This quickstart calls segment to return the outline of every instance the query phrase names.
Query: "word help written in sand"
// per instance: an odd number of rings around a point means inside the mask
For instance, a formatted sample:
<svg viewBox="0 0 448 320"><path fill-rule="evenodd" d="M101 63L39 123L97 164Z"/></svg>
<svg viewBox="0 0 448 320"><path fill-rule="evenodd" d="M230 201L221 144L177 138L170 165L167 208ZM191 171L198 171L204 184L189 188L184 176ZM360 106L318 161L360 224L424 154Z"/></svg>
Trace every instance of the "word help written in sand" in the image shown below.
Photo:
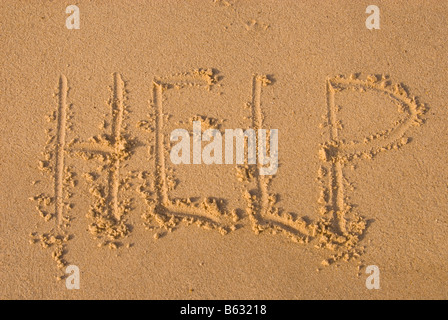
<svg viewBox="0 0 448 320"><path fill-rule="evenodd" d="M112 124L109 131L82 142L71 129L72 105L67 102L69 87L65 76L60 76L57 98L57 108L46 120L55 123L55 128L47 130L48 139L39 168L48 178L54 194L41 193L31 199L37 202L36 210L47 221L56 220L55 226L48 232L32 234L32 242L39 242L44 247L53 247L53 257L61 268L67 264L63 256L70 238L69 229L72 215L90 220L89 230L97 240L113 249L120 247L132 229L128 223L128 215L133 213L130 196L120 197L121 193L127 191L139 195L147 209L139 213L146 228L153 231L156 239L175 230L182 224L195 224L205 229L217 230L223 235L249 224L255 233L266 232L285 235L293 241L304 244L313 242L315 247L328 249L335 252L322 264L327 265L339 260L359 259L364 249L359 242L366 229L365 219L348 202L347 180L344 173L346 167L357 161L372 159L379 153L399 149L411 141L407 134L411 127L421 125L426 108L400 84L393 85L387 76L370 76L362 80L355 74L348 77L340 76L327 79L326 84L327 109L322 127L328 134L328 141L319 147L319 154L322 164L319 168L317 178L320 195L320 217L314 221L305 220L291 215L277 205L278 196L270 192L270 184L274 177L261 174L264 163L237 163L235 177L243 186L243 197L248 205L245 209L227 208L226 199L212 197L200 198L193 196L186 198L173 198L170 194L176 187L175 171L169 164L169 135L165 135L163 129L169 119L164 112L164 105L170 101L168 94L171 90L205 90L211 93L213 87L218 85L219 79L213 69L198 69L192 71L154 79L151 89L150 119L140 121L136 124L145 134L148 145L148 157L154 164L154 172L142 171L124 175L123 168L134 153L136 145L126 131L127 97L127 84L118 73L114 73L111 95L108 105L111 111ZM399 118L387 129L350 141L340 137L345 128L338 117L340 107L336 102L338 95L349 92L362 95L368 93L388 99L398 111ZM271 85L269 78L262 75L253 75L250 100L244 105L250 110L251 128L255 131L263 129L265 117L262 106L263 87ZM91 184L92 204L88 213L74 211L71 199L78 186L75 177L81 175ZM97 173L83 172L75 173L74 169L79 159L87 161L98 161L101 165ZM191 122L199 120L213 127L217 123L216 119L195 117ZM138 187L133 191L128 187L133 180ZM98 182L96 175L104 175L104 182Z"/></svg>

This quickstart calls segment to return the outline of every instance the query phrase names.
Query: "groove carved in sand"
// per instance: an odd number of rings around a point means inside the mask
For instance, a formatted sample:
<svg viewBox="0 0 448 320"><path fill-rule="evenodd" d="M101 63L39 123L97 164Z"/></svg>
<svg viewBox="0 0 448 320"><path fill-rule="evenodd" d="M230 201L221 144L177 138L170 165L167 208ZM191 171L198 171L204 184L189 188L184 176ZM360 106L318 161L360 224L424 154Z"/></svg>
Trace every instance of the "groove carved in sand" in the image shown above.
<svg viewBox="0 0 448 320"><path fill-rule="evenodd" d="M255 181L255 189L245 191L244 196L248 203L247 211L252 224L252 228L256 233L267 230L273 233L282 232L294 241L302 243L308 242L309 236L313 231L313 226L306 223L303 219L294 217L292 214L285 213L275 206L276 199L276 195L269 192L269 184L274 177L260 174L260 170L263 166L259 160L252 170L252 174ZM264 115L262 109L262 88L272 83L266 75L255 75L252 79L252 89L251 100L249 104L251 110L252 128L257 132L264 127ZM246 167L239 167L240 172L246 170L246 177L250 166L246 165ZM269 137L269 129L267 134Z"/></svg>
<svg viewBox="0 0 448 320"><path fill-rule="evenodd" d="M172 199L169 194L170 184L175 179L167 174L174 169L167 167L166 158L168 155L168 147L163 130L165 118L164 109L164 92L172 89L201 88L209 90L217 83L217 78L213 70L207 69L199 69L191 72L181 73L169 77L154 79L152 87L152 106L154 122L154 149L155 153L154 157L155 167L155 192L156 198L150 205L150 209L145 218L148 219L152 218L156 220L161 227L171 230L181 222L189 224L194 223L206 229L216 229L223 234L234 228L232 219L236 219L235 213L228 213L225 207L225 201L211 197L206 198L199 200L193 200L193 198L181 198Z"/></svg>
<svg viewBox="0 0 448 320"><path fill-rule="evenodd" d="M406 134L411 127L421 125L424 121L423 116L426 110L425 106L417 101L417 97L411 97L401 84L392 85L388 77L372 75L363 80L359 79L357 75L351 75L350 77L338 76L327 80L326 85L327 108L326 121L324 126L328 127L329 141L322 144L319 153L322 165L318 172L318 180L320 184L321 194L319 201L322 205L321 212L322 218L318 223L320 232L323 236L319 245L322 247L337 248L342 246L346 248L329 260L337 260L341 258L348 259L351 254L358 254L356 246L366 227L365 221L349 202L347 194L347 186L351 187L351 184L344 175L344 171L347 166L358 160L371 159L378 154L390 150L397 150L410 141ZM387 97L397 109L400 114L404 116L397 120L391 128L373 134L359 141L346 141L340 138L340 133L342 129L338 115L339 108L336 103L336 94L349 89L360 94L370 91Z"/></svg>
<svg viewBox="0 0 448 320"><path fill-rule="evenodd" d="M55 210L57 225L60 226L62 222L63 212L63 179L65 163L65 149L67 113L67 78L63 75L59 79L59 84L57 122L56 158L55 177Z"/></svg>
<svg viewBox="0 0 448 320"><path fill-rule="evenodd" d="M106 185L96 184L90 190L91 194L95 197L95 202L91 207L88 216L95 221L88 227L92 233L99 236L104 235L111 240L124 237L128 233L128 229L124 222L124 218L127 208L119 199L120 179L120 172L122 164L130 155L130 142L123 136L123 121L126 108L124 101L125 97L125 84L120 73L113 73L113 84L111 96L109 103L112 118L110 134L103 134L98 137L92 137L89 142L75 142L71 144L70 150L72 154L79 156L88 160L94 158L105 164L106 178Z"/></svg>
<svg viewBox="0 0 448 320"><path fill-rule="evenodd" d="M67 134L71 129L70 121L71 117L69 110L71 105L67 103L68 91L69 91L67 79L65 75L61 75L58 80L57 93L54 95L57 100L57 107L51 114L46 117L47 121L55 123L54 128L50 128L46 129L47 139L45 147L42 153L44 159L39 162L39 169L52 180L53 190L53 195L48 195L41 193L30 199L37 202L36 208L40 215L45 221L49 221L54 217L56 221L55 228L51 228L50 231L39 233L34 231L31 235L30 243L39 243L44 248L51 247L53 251L52 256L59 268L63 268L67 263L64 258L66 244L70 237L67 233L67 229L70 221L69 212L72 208L72 204L68 201L72 194L72 188L76 186L75 174L72 169L71 166L67 165L66 156L67 151L66 140ZM54 209L54 213L49 212L52 205ZM32 183L39 186L39 180Z"/></svg>

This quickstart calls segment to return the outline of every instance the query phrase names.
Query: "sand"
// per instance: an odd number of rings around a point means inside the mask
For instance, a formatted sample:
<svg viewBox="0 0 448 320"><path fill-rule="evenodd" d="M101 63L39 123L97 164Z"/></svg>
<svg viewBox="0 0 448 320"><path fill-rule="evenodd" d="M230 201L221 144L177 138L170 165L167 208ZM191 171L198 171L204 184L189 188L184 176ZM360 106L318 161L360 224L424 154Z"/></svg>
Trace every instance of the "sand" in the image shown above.
<svg viewBox="0 0 448 320"><path fill-rule="evenodd" d="M3 1L1 5L1 75L0 106L3 117L0 129L0 299L446 299L448 295L447 213L448 169L446 164L448 112L444 85L447 81L446 40L448 28L443 22L448 6L440 1L375 2L382 12L379 31L365 28L367 2L326 1L316 6L314 1L191 0L187 1L76 1L81 17L80 29L68 30L65 25L67 4L56 1ZM194 121L201 121L202 129L278 129L278 169L275 175L259 175L262 164L172 164L170 134L176 128L191 130ZM80 290L67 290L65 269L72 264L80 269ZM366 283L371 264L379 268L380 289L367 289Z"/></svg>

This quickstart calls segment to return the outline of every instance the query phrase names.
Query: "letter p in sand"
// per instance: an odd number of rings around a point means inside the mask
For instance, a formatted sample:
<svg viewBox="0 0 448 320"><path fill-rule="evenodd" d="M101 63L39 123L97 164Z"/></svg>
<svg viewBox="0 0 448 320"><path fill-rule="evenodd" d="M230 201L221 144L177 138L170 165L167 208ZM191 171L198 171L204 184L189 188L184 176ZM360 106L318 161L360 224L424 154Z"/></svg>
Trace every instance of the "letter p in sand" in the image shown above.
<svg viewBox="0 0 448 320"><path fill-rule="evenodd" d="M416 97L410 96L407 90L400 84L392 85L387 76L368 76L366 80L360 80L356 74L349 77L339 76L328 79L326 84L327 106L326 122L323 127L328 128L329 140L321 145L319 155L324 165L319 171L319 178L324 186L322 190L320 202L325 205L321 213L328 216L332 227L337 234L345 235L362 232L357 225L349 222L357 214L350 216L352 209L346 200L345 187L347 183L344 173L344 167L354 161L373 158L378 153L391 150L397 150L410 141L406 134L412 126L418 126L424 123L423 116L426 110L425 106L417 101ZM345 128L343 123L344 119L339 119L340 108L336 103L336 98L342 91L354 91L346 94L353 98L358 98L349 101L357 101L360 94L367 94L377 100L396 107L397 111L396 119L388 128L386 124L390 121L382 113L376 114L370 110L363 110L366 104L361 101L361 105L356 106L363 116L373 120L380 127L385 125L386 129L364 136L360 136L351 141L346 141L341 133L350 131L350 127Z"/></svg>

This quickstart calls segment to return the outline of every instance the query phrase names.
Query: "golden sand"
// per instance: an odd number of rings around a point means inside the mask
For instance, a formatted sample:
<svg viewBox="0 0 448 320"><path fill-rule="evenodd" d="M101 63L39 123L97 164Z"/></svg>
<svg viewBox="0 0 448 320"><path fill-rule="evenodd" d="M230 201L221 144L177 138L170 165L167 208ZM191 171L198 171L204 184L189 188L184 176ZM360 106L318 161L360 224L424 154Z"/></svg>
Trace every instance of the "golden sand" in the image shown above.
<svg viewBox="0 0 448 320"><path fill-rule="evenodd" d="M437 22L448 13L448 5L435 1L401 4L381 3L381 30L368 30L365 26L365 4L330 0L316 7L313 1L277 1L200 0L194 1L150 1L145 4L78 1L82 22L79 30L67 30L64 4L6 1L0 5L3 18L2 74L0 95L3 118L1 133L0 297L34 299L64 298L239 299L379 299L448 298L447 211L448 172L445 159L448 149L444 136L448 118L444 86L446 79L446 26ZM262 164L216 165L174 165L170 160L170 132L177 128L189 129L194 121L201 121L202 130L240 128L279 129L279 169L272 177L259 174ZM81 290L67 290L65 269L74 264L81 270ZM366 289L366 268L371 265L379 266L381 289Z"/></svg>

